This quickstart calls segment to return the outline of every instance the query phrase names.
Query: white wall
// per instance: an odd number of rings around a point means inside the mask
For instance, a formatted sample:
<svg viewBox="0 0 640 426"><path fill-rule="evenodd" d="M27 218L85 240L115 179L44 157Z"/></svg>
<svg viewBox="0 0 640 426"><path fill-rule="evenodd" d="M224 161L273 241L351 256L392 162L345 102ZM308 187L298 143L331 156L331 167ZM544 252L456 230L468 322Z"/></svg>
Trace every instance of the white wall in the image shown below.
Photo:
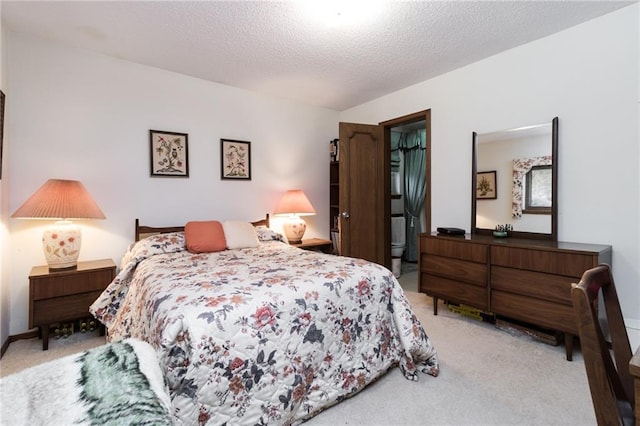
<svg viewBox="0 0 640 426"><path fill-rule="evenodd" d="M564 241L609 244L613 247L613 269L624 315L636 347L640 342L640 234L639 223L640 213L638 185L640 181L639 124L639 16L638 3L610 14L537 41L524 45L343 112L340 121L376 123L431 108L432 126L432 227L445 226L470 227L472 132L484 133L550 121L555 116L559 116L559 239Z"/></svg>
<svg viewBox="0 0 640 426"><path fill-rule="evenodd" d="M637 4L576 27L506 52L338 114L330 110L309 107L33 39L11 32L2 34L3 86L8 96L5 160L1 194L10 214L49 177L81 179L107 215L106 221L85 222L81 260L110 257L118 262L132 237L134 217L152 225L173 225L200 218L256 218L273 209L281 192L292 187L304 188L319 214L308 219L308 236L328 237L328 187L327 142L337 135L337 120L375 123L429 108L432 112L432 226L455 226L470 229L471 135L544 122L559 116L559 239L613 245L613 265L625 316L631 327L640 328L640 228L640 201L638 192L640 153L638 10ZM5 327L6 289L10 290L10 334L27 331L28 274L31 266L45 263L39 240L44 224L1 217L9 230L11 251L2 251L2 331ZM190 179L149 178L148 129L170 130L189 133ZM219 139L223 137L252 141L253 177L252 182L225 182L219 180Z"/></svg>
<svg viewBox="0 0 640 426"><path fill-rule="evenodd" d="M255 220L274 210L281 194L287 189L302 188L318 211L318 215L305 218L309 226L305 236L328 238L329 204L328 142L337 136L338 112L307 106L189 77L35 39L13 32L8 32L9 87L11 91L9 129L11 140L7 194L10 214L49 178L77 179L84 183L106 215L107 220L82 222L83 240L80 260L111 258L118 264L133 235L135 218L148 225L181 225L190 220L215 219ZM11 251L3 254L2 267L7 269L10 289L10 334L16 334L28 331L28 276L32 266L45 264L40 241L45 222L8 219ZM189 178L151 178L149 168L149 129L183 132L189 135ZM252 181L220 181L220 137L251 141Z"/></svg>
<svg viewBox="0 0 640 426"><path fill-rule="evenodd" d="M1 254L7 252L9 235L7 227L8 207L7 199L5 190L7 179L4 179L8 171L7 166L6 156L8 141L8 131L6 123L8 111L5 111L5 123L3 143L2 168L2 175L0 178L0 345L3 345L7 340L9 336L10 310L9 310L10 288L8 278L8 270L4 266L4 256ZM0 88L8 97L7 84L7 56L6 39L4 26L0 25L0 84ZM2 21L2 5L0 1L0 24Z"/></svg>

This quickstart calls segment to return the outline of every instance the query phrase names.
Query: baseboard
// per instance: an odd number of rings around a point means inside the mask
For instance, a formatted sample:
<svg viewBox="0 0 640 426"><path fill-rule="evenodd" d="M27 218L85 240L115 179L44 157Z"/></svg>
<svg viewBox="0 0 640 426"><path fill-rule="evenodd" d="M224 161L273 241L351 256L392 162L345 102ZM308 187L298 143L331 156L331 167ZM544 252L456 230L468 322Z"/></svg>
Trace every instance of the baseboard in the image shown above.
<svg viewBox="0 0 640 426"><path fill-rule="evenodd" d="M2 345L0 349L0 360L8 348L10 343L10 338L8 338Z"/></svg>
<svg viewBox="0 0 640 426"><path fill-rule="evenodd" d="M25 339L29 339L38 337L38 330L28 332L10 336L2 345L0 352L0 359L4 355L10 344L16 341Z"/></svg>
<svg viewBox="0 0 640 426"><path fill-rule="evenodd" d="M640 320L630 319L626 319L625 324L629 338L631 347L633 353L640 348Z"/></svg>

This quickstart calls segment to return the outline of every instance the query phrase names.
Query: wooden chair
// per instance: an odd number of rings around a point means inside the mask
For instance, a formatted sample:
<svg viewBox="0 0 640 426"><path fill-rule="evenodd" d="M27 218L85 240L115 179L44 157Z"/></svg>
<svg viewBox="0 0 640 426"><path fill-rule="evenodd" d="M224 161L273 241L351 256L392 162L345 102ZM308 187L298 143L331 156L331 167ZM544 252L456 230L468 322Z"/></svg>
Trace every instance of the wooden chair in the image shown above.
<svg viewBox="0 0 640 426"><path fill-rule="evenodd" d="M604 264L586 271L578 284L572 284L571 295L578 328L580 341L594 409L598 425L634 425L634 391L632 377L629 372L629 364L632 354L612 274L609 265ZM598 313L598 294L602 295L611 344L611 348L605 339L601 322L605 318L599 318Z"/></svg>

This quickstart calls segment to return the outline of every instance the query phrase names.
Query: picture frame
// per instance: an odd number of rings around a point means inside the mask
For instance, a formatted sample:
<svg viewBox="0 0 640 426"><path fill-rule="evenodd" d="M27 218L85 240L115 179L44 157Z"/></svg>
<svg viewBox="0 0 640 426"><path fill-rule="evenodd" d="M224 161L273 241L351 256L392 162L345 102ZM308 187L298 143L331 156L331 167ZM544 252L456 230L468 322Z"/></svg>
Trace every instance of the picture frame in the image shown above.
<svg viewBox="0 0 640 426"><path fill-rule="evenodd" d="M330 141L330 160L331 162L335 162L339 160L338 153L339 155L338 149L339 151L339 139L334 139Z"/></svg>
<svg viewBox="0 0 640 426"><path fill-rule="evenodd" d="M154 130L150 130L150 173L151 177L189 177L188 152L188 134L168 131Z"/></svg>
<svg viewBox="0 0 640 426"><path fill-rule="evenodd" d="M5 96L4 92L0 90L0 179L2 179L2 170L3 148L3 144L4 124L4 120L5 100Z"/></svg>
<svg viewBox="0 0 640 426"><path fill-rule="evenodd" d="M251 180L251 142L231 139L220 139L220 144L221 180Z"/></svg>
<svg viewBox="0 0 640 426"><path fill-rule="evenodd" d="M478 172L476 182L476 199L497 199L497 190L496 171L487 171L485 172Z"/></svg>

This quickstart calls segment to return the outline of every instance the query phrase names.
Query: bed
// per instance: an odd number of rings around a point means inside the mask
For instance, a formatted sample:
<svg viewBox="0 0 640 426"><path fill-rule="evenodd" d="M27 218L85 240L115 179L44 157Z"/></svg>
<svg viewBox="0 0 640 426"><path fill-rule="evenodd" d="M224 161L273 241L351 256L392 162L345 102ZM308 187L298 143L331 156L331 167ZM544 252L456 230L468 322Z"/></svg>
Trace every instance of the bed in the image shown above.
<svg viewBox="0 0 640 426"><path fill-rule="evenodd" d="M420 373L437 376L439 369L437 354L393 274L385 268L367 261L304 250L286 244L278 234L270 230L268 216L252 226L258 244L213 252L193 253L188 249L191 236L183 227L160 228L136 225L136 238L123 257L119 274L89 309L106 327L109 342L135 337L150 343L155 349L170 392L174 417L177 424L298 424L359 391L395 365L408 380L417 380ZM233 232L223 222L227 243L231 244Z"/></svg>

